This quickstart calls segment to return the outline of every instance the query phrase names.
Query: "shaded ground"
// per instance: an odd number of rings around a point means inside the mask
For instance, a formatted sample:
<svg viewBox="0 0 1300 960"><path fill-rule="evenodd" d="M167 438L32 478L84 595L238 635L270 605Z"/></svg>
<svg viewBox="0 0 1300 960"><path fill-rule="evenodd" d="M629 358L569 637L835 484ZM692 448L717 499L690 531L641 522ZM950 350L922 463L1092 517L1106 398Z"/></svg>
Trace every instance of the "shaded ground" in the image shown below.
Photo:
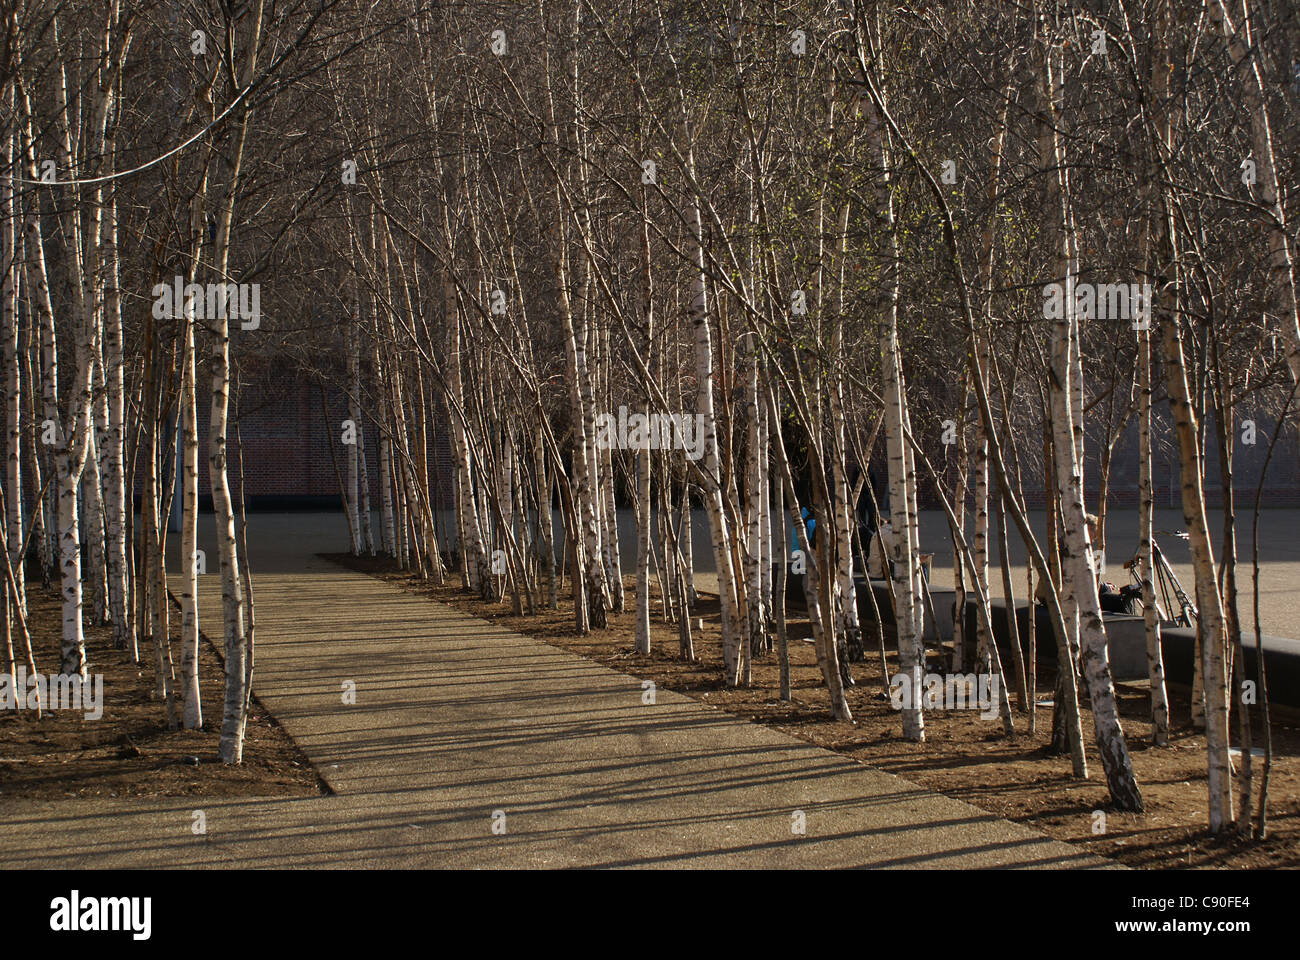
<svg viewBox="0 0 1300 960"><path fill-rule="evenodd" d="M657 618L658 604L652 608L652 656L633 655L631 614L611 615L609 629L583 637L573 635L571 605L561 599L560 609L523 617L512 616L509 603L488 604L459 590L457 576L441 589L393 570L390 562L336 554L331 558L497 623L759 723L766 724L1080 847L1135 867L1300 867L1300 715L1274 707L1274 761L1270 779L1269 840L1256 844L1208 837L1204 738L1188 729L1189 689L1170 689L1175 728L1169 748L1151 748L1146 696L1140 685L1122 684L1118 692L1124 724L1147 808L1141 816L1110 811L1098 756L1091 742L1092 717L1086 709L1083 720L1091 780L1073 780L1068 757L1046 755L1052 709L1040 706L1036 734L1027 733L1027 716L1016 712L1017 736L1004 738L999 720L983 721L975 711L927 712L927 742L918 745L901 739L898 717L882 696L878 655L852 667L858 683L848 694L855 722L833 722L805 622L792 622L790 648L792 701L779 700L777 657L771 653L755 661L752 688L727 690L723 685L716 599L705 596L695 614L703 617L706 629L695 633L696 663L679 660L676 627ZM1049 696L1054 678L1049 670L1039 673L1040 699ZM1096 810L1106 812L1105 833L1093 834Z"/></svg>
<svg viewBox="0 0 1300 960"><path fill-rule="evenodd" d="M303 551L323 533L303 517L260 523L251 530L249 554L257 577L257 688L260 696L328 782L331 795L241 798L15 799L0 806L0 868L247 868L735 867L756 868L1106 868L1114 863L800 739L664 689L648 701L640 679ZM220 602L215 573L200 584L200 611L206 622L218 622ZM195 829L194 807L203 809L205 829Z"/></svg>
<svg viewBox="0 0 1300 960"><path fill-rule="evenodd" d="M222 765L217 754L224 682L221 663L206 637L200 644L200 680L204 729L168 731L164 704L152 698L154 670L151 662L133 663L127 651L113 649L110 627L87 626L85 635L91 673L103 674L103 716L88 720L82 712L45 711L39 720L29 711L0 710L0 807L15 799L189 797L315 796L322 792L321 782L306 757L256 699L252 701L242 766ZM35 660L39 670L57 669L61 634L59 597L37 583L28 583L28 614ZM20 664L24 659L20 635L14 641ZM141 646L142 661L152 657L154 651ZM179 636L173 636L174 655L179 657ZM173 629L180 621L173 610Z"/></svg>

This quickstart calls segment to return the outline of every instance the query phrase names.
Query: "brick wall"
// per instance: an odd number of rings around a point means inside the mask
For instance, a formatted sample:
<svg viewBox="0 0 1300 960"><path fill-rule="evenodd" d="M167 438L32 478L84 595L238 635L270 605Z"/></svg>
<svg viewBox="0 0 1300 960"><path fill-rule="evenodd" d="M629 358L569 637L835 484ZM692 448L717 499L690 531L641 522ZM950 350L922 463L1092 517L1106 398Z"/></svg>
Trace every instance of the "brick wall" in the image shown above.
<svg viewBox="0 0 1300 960"><path fill-rule="evenodd" d="M233 403L227 441L231 484L237 483L240 456L242 451L246 499L255 508L259 500L322 499L330 508L339 504L339 487L336 472L346 478L348 449L342 443L343 422L348 416L346 396L327 388L323 413L319 388L299 377L293 383L270 390L245 389L240 397L237 432ZM430 438L429 462L431 493L436 507L450 507L451 453L447 436L440 431ZM198 407L200 501L207 503L209 498L208 437L210 419L206 395L201 391ZM378 433L369 422L362 423L362 438L373 508L380 509L378 446ZM144 484L137 479L137 494Z"/></svg>

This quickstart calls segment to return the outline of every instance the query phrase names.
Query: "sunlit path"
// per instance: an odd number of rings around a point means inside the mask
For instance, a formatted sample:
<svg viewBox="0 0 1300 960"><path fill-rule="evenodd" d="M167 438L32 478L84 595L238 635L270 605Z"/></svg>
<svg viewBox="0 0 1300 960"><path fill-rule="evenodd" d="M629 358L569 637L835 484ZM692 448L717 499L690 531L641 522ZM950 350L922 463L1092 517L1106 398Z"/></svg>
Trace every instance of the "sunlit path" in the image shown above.
<svg viewBox="0 0 1300 960"><path fill-rule="evenodd" d="M251 556L262 571L256 579L257 631L255 693L318 767L335 796L288 800L24 803L8 806L0 831L0 866L430 867L593 866L910 867L1089 866L1101 863L1059 842L785 735L663 690L649 706L637 680L313 556L330 546L338 526L322 527L320 514L251 517ZM216 624L217 582L210 573L200 587L203 623ZM190 832L196 803L205 810L208 834ZM798 810L807 828L802 836L792 830ZM343 703L348 684L355 684L355 704Z"/></svg>

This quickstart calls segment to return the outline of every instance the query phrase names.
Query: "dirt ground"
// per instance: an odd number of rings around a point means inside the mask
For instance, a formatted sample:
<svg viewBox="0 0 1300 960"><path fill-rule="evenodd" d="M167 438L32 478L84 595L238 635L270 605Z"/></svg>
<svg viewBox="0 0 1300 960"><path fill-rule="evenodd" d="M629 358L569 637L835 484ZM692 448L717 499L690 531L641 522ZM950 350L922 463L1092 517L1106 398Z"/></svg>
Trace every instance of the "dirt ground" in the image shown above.
<svg viewBox="0 0 1300 960"><path fill-rule="evenodd" d="M87 626L86 643L90 674L103 674L103 716L88 720L81 711L43 711L39 721L31 711L0 709L0 810L13 799L161 797L191 796L208 798L316 795L328 791L298 747L255 698L251 701L242 765L229 767L217 759L225 675L219 658L206 637L200 641L200 685L204 722L202 730L168 730L164 703L153 699L152 648L140 647L141 664L133 663L127 651L113 648L110 627ZM38 582L28 584L28 617L36 666L42 671L57 669L61 634L59 597ZM26 661L21 636L15 623L15 651L19 665ZM173 635L172 644L179 671L179 635ZM173 609L171 617L173 631L179 626L179 614Z"/></svg>
<svg viewBox="0 0 1300 960"><path fill-rule="evenodd" d="M704 596L693 614L704 619L704 630L694 632L695 663L679 659L677 626L663 622L661 605L652 600L652 653L648 658L632 654L632 614L610 614L608 628L583 637L573 635L571 602L561 598L560 609L521 617L512 615L510 603L486 603L460 589L457 574L441 589L394 570L391 562L331 554L332 559L627 673L817 744L1109 858L1137 868L1217 867L1221 868L1300 868L1300 712L1273 707L1273 762L1269 782L1268 838L1260 843L1208 835L1205 739L1190 729L1190 688L1170 687L1173 730L1168 748L1152 747L1146 690L1139 684L1119 684L1120 713L1147 811L1139 815L1112 811L1092 736L1092 715L1085 705L1083 720L1090 780L1073 780L1068 756L1047 755L1052 708L1040 704L1051 696L1055 672L1050 664L1039 670L1037 731L1029 735L1027 714L1015 711L1016 735L1004 737L1000 720L981 720L977 711L928 711L924 744L903 740L898 715L883 696L879 654L851 666L856 685L847 692L854 721L832 721L806 620L790 619L789 650L792 694L789 703L779 700L779 667L775 652L755 659L751 687L727 690L722 682L720 632L716 598ZM1105 832L1094 833L1095 810L1105 812ZM1253 733L1256 748L1262 744L1262 727ZM1254 760L1256 786L1263 761ZM889 653L890 673L897 667Z"/></svg>

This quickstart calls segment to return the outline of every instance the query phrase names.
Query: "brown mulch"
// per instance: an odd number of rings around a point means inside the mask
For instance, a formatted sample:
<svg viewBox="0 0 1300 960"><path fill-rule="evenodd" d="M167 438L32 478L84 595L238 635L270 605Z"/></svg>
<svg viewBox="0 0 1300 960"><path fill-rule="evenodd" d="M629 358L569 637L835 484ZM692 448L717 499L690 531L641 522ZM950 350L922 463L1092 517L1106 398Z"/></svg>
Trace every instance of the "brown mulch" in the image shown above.
<svg viewBox="0 0 1300 960"><path fill-rule="evenodd" d="M40 719L27 710L0 710L0 810L8 800L25 799L160 797L251 797L319 795L328 791L303 752L255 698L251 701L242 764L228 767L217 758L225 675L220 660L208 639L200 640L200 686L204 724L200 730L168 730L164 703L153 699L153 649L141 645L138 665L126 651L113 648L110 626L85 627L89 673L103 675L103 716L87 720L81 711L43 711ZM58 594L36 582L28 584L28 618L36 664L40 671L57 670L61 637L60 604ZM25 661L20 632L14 624L14 647L19 665ZM179 673L179 636L174 634L171 642ZM172 632L179 628L179 612L170 610ZM0 670L6 664L0 650Z"/></svg>

